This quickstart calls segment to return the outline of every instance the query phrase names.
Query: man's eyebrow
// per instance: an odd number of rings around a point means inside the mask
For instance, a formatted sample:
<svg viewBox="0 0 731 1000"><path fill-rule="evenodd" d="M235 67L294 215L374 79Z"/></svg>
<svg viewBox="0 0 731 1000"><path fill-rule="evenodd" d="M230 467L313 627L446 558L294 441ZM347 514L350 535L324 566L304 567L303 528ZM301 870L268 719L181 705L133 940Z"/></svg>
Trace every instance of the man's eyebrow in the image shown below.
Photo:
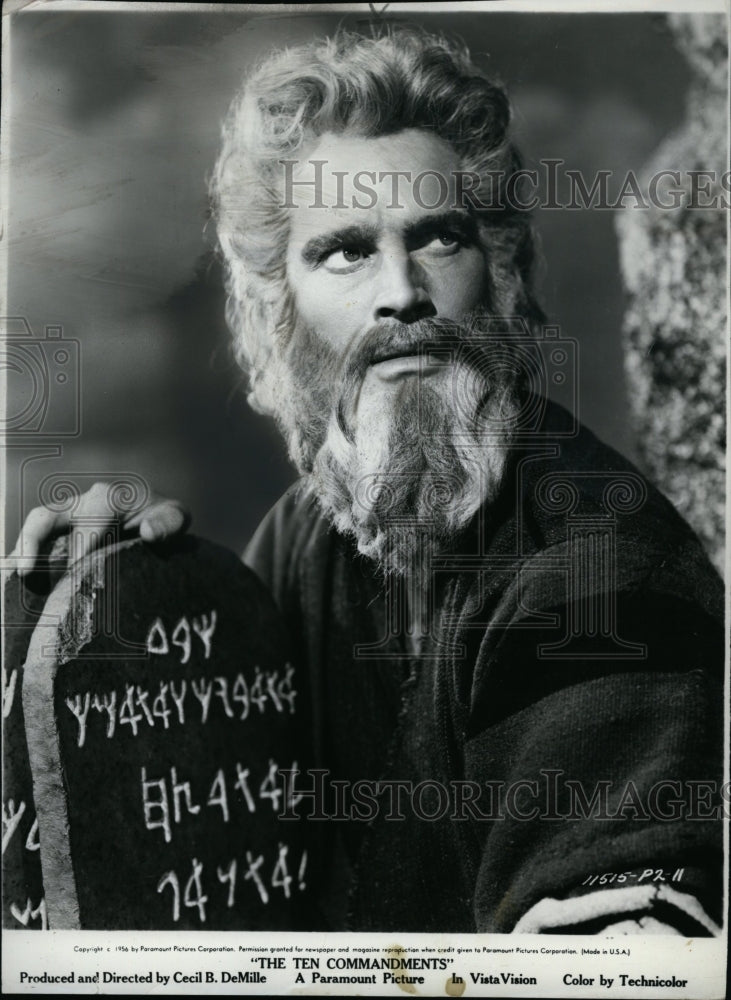
<svg viewBox="0 0 731 1000"><path fill-rule="evenodd" d="M301 252L302 260L311 266L319 263L323 256L335 249L351 245L356 246L374 246L377 240L378 230L376 226L365 223L347 226L317 235L306 242Z"/></svg>
<svg viewBox="0 0 731 1000"><path fill-rule="evenodd" d="M406 231L408 238L416 239L439 230L455 230L461 235L472 240L477 239L477 225L475 219L469 212L454 209L446 212L429 215L407 226Z"/></svg>

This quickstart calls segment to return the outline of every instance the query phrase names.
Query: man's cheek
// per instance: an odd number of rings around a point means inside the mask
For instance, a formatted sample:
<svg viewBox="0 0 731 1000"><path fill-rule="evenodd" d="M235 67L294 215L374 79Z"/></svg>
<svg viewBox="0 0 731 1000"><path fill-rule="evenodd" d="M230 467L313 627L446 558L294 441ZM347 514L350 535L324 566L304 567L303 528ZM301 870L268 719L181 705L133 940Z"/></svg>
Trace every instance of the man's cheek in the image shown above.
<svg viewBox="0 0 731 1000"><path fill-rule="evenodd" d="M432 297L439 317L454 320L461 320L471 311L486 305L488 282L488 273L486 261L481 250L476 247L464 248L452 258L446 258L442 265L432 271L429 277L432 290Z"/></svg>
<svg viewBox="0 0 731 1000"><path fill-rule="evenodd" d="M300 321L316 332L316 336L332 353L334 357L341 359L352 347L354 341L371 320L367 312L365 297L352 276L344 275L337 276L312 273L298 294L297 309Z"/></svg>

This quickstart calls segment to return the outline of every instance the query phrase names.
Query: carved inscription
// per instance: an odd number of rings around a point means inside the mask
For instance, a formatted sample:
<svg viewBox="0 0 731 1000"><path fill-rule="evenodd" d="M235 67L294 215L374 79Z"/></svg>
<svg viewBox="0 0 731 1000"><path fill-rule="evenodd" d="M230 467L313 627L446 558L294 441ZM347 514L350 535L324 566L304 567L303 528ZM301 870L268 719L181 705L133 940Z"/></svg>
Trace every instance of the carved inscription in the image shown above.
<svg viewBox="0 0 731 1000"><path fill-rule="evenodd" d="M190 781L174 766L161 777L150 776L146 767L141 767L141 795L146 830L160 829L167 843L172 842L174 829L185 813L198 816L203 809L216 808L220 810L220 819L228 824L234 811L234 822L241 821L244 813L238 814L238 807L245 806L248 813L257 812L257 803L268 803L275 814L283 812L282 799L284 792L283 784L278 775L281 766L270 758L265 774L252 776L252 769L237 762L228 777L223 767L217 770L208 788L208 782L196 787L194 792ZM290 812L301 801L290 782L287 807ZM293 771L298 770L297 760L290 766Z"/></svg>
<svg viewBox="0 0 731 1000"><path fill-rule="evenodd" d="M3 733L2 804L2 865L3 927L9 929L41 930L48 926L39 851L38 823L29 761L22 702L24 666L31 635L43 607L50 582L34 576L32 590L13 572L3 579L3 594L2 729Z"/></svg>
<svg viewBox="0 0 731 1000"><path fill-rule="evenodd" d="M305 874L307 866L307 853L306 848L300 855L295 877L290 872L290 847L286 844L279 842L273 863L271 857L246 850L240 859L234 858L221 865L215 865L215 878L211 872L204 872L204 866L195 858L191 859L190 873L181 885L181 879L176 871L170 870L163 875L158 884L157 891L162 894L168 887L171 891L172 918L174 922L179 922L181 911L181 899L183 906L195 909L201 924L206 922L206 905L209 901L209 892L224 892L227 907L234 907L238 893L255 891L258 899L265 907L278 891L288 901L293 893L293 884L299 892L306 889Z"/></svg>
<svg viewBox="0 0 731 1000"><path fill-rule="evenodd" d="M185 539L163 548L119 547L119 565L95 569L83 586L83 607L93 620L84 622L72 600L57 616L87 636L77 658L65 656L52 670L39 656L23 705L26 721L40 719L40 732L55 731L58 738L38 747L40 844L47 911L33 898L17 900L17 920L43 919L51 928L146 929L297 929L294 913L306 913L307 825L282 824L279 815L296 807L277 771L306 766L304 706L308 703L284 644L286 630L271 599L255 576L229 553L196 539ZM3 804L3 843L11 843L23 833L31 850L38 844L38 824L28 832L22 795ZM103 601L88 596L118 580L120 623L114 634L95 628L94 614ZM44 842L43 829L68 830L68 837ZM116 631L132 641L136 656L120 650ZM7 676L3 701L13 703L13 680ZM55 768L47 764L55 753L60 758ZM52 727L42 718L52 710Z"/></svg>
<svg viewBox="0 0 731 1000"><path fill-rule="evenodd" d="M168 655L173 647L177 647L180 651L180 663L185 664L190 659L192 647L192 635L196 635L203 644L205 660L210 658L212 637L216 627L217 613L214 609L209 616L203 615L199 618L193 617L190 624L186 616L181 617L172 630L169 644L167 632L161 618L156 618L152 624L147 634L146 645L149 652L158 655Z"/></svg>
<svg viewBox="0 0 731 1000"><path fill-rule="evenodd" d="M175 725L183 726L194 718L204 724L217 721L222 714L231 719L246 721L254 709L261 715L267 711L294 714L296 691L293 685L294 670L288 663L283 670L261 670L257 665L248 681L244 672L238 672L233 679L223 676L193 678L189 683L186 679L159 681L156 688L131 684L110 691L78 692L66 697L65 705L77 721L77 746L84 747L89 723L102 727L108 740L122 732L125 725L134 738L147 726L167 729Z"/></svg>

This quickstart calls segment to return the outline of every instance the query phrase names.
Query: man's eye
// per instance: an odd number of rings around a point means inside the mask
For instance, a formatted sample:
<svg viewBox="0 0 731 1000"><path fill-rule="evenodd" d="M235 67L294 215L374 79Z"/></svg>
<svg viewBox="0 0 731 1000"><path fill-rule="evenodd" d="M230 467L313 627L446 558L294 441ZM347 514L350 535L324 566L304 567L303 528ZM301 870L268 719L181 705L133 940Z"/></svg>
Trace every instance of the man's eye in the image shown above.
<svg viewBox="0 0 731 1000"><path fill-rule="evenodd" d="M332 251L325 256L324 261L326 268L332 271L347 271L352 270L369 259L370 253L363 248L355 247L343 247Z"/></svg>
<svg viewBox="0 0 731 1000"><path fill-rule="evenodd" d="M458 235L450 231L436 233L425 242L425 249L433 253L444 256L455 253L464 245L465 241Z"/></svg>

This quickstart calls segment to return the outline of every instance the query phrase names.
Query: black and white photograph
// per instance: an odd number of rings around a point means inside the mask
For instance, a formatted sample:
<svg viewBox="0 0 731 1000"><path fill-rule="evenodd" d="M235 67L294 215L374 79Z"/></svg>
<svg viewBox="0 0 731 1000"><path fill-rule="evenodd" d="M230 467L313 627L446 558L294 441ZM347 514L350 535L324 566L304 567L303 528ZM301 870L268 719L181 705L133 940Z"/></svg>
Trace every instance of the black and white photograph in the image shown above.
<svg viewBox="0 0 731 1000"><path fill-rule="evenodd" d="M728 14L719 1L228 4L47 0L4 5L2 90L3 476L3 992L214 994L725 997L726 985L729 783L726 479L729 167Z"/></svg>

